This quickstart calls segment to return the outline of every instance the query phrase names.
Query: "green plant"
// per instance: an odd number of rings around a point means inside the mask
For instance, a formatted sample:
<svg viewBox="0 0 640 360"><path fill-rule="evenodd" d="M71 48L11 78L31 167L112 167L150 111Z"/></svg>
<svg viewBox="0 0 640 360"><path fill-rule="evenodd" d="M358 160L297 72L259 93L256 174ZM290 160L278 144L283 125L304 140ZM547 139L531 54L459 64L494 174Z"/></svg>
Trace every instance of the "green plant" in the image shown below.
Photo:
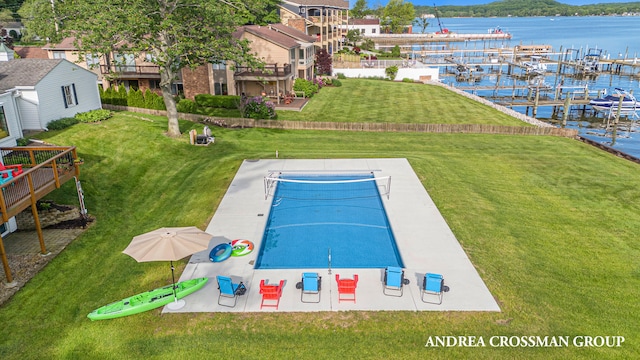
<svg viewBox="0 0 640 360"><path fill-rule="evenodd" d="M130 90L128 93L127 102L127 106L134 107L144 108L145 106L144 95L143 97L142 91L138 89L139 90Z"/></svg>
<svg viewBox="0 0 640 360"><path fill-rule="evenodd" d="M333 79L331 83L333 87L338 87L342 86L342 82L341 81L337 79Z"/></svg>
<svg viewBox="0 0 640 360"><path fill-rule="evenodd" d="M78 123L80 121L75 117L67 117L69 118L64 118L52 121L47 124L47 128L50 130L61 130L65 128L69 127Z"/></svg>
<svg viewBox="0 0 640 360"><path fill-rule="evenodd" d="M300 91L304 92L305 96L309 98L313 96L313 94L317 93L319 89L318 85L312 82L302 78L297 78L294 83L293 90L296 91Z"/></svg>
<svg viewBox="0 0 640 360"><path fill-rule="evenodd" d="M27 138L25 138L23 137L16 140L17 146L27 146L30 142L31 141Z"/></svg>
<svg viewBox="0 0 640 360"><path fill-rule="evenodd" d="M393 81L397 75L398 71L398 66L394 65L392 66L390 66L385 69L385 73L388 79L392 80Z"/></svg>
<svg viewBox="0 0 640 360"><path fill-rule="evenodd" d="M257 96L248 98L243 101L241 110L244 118L261 119L275 119L277 116L275 110L275 105L270 101L266 101L263 97Z"/></svg>
<svg viewBox="0 0 640 360"><path fill-rule="evenodd" d="M203 107L221 108L228 109L237 109L239 105L241 100L240 96L228 95L219 95L203 94L199 94L195 96L195 102L198 106Z"/></svg>
<svg viewBox="0 0 640 360"><path fill-rule="evenodd" d="M191 113L195 114L198 113L198 106L194 101L187 99L182 99L176 104L177 108L177 111L181 113Z"/></svg>
<svg viewBox="0 0 640 360"><path fill-rule="evenodd" d="M337 73L336 75L338 79L346 79L346 75L343 73Z"/></svg>
<svg viewBox="0 0 640 360"><path fill-rule="evenodd" d="M75 117L79 122L86 123L92 123L101 121L109 119L112 115L111 111L104 109L99 109L86 112L76 114Z"/></svg>
<svg viewBox="0 0 640 360"><path fill-rule="evenodd" d="M413 79L409 78L404 78L403 77L402 82L409 83L413 83L414 81Z"/></svg>

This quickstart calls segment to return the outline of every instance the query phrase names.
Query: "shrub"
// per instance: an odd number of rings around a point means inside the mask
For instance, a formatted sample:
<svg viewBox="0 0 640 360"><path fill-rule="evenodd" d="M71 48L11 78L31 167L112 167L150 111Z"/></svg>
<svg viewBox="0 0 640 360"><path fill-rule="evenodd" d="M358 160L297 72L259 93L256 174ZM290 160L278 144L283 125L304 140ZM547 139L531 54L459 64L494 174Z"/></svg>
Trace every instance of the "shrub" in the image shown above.
<svg viewBox="0 0 640 360"><path fill-rule="evenodd" d="M30 142L31 141L27 138L20 138L16 140L17 146L27 146Z"/></svg>
<svg viewBox="0 0 640 360"><path fill-rule="evenodd" d="M337 79L333 79L332 82L332 86L338 87L342 86L342 82L341 81Z"/></svg>
<svg viewBox="0 0 640 360"><path fill-rule="evenodd" d="M151 90L147 89L144 96L145 108L157 110L166 110L166 107L164 103L164 99L159 95Z"/></svg>
<svg viewBox="0 0 640 360"><path fill-rule="evenodd" d="M105 120L111 117L112 115L111 111L104 109L99 109L86 112L76 114L75 117L79 122L88 123L97 122Z"/></svg>
<svg viewBox="0 0 640 360"><path fill-rule="evenodd" d="M319 89L318 85L311 82L305 79L301 78L297 78L294 83L293 90L296 91L300 91L304 92L306 98L312 97L314 93L317 93Z"/></svg>
<svg viewBox="0 0 640 360"><path fill-rule="evenodd" d="M275 119L276 117L275 106L273 102L267 101L263 98L259 96L254 97L250 97L245 99L242 104L242 113L243 117L247 118L260 119Z"/></svg>
<svg viewBox="0 0 640 360"><path fill-rule="evenodd" d="M393 81L397 75L398 71L398 67L394 65L392 66L390 66L385 69L385 73L388 78Z"/></svg>
<svg viewBox="0 0 640 360"><path fill-rule="evenodd" d="M241 100L240 96L226 95L199 94L195 96L195 101L198 106L204 107L208 107L230 109L237 109L239 104Z"/></svg>
<svg viewBox="0 0 640 360"><path fill-rule="evenodd" d="M77 118L73 117L68 117L70 118L63 118L56 120L51 121L47 124L47 128L50 130L61 130L76 124L79 122Z"/></svg>
<svg viewBox="0 0 640 360"><path fill-rule="evenodd" d="M128 93L127 102L127 106L142 108L144 108L145 104L144 97L141 90L130 90Z"/></svg>
<svg viewBox="0 0 640 360"><path fill-rule="evenodd" d="M404 78L403 77L402 82L409 83L413 83L414 81L413 79L409 78Z"/></svg>
<svg viewBox="0 0 640 360"><path fill-rule="evenodd" d="M185 113L190 113L197 114L198 112L198 106L194 101L187 99L182 99L176 104L177 110L178 112Z"/></svg>
<svg viewBox="0 0 640 360"><path fill-rule="evenodd" d="M338 79L346 79L346 75L342 73L337 73L336 75Z"/></svg>

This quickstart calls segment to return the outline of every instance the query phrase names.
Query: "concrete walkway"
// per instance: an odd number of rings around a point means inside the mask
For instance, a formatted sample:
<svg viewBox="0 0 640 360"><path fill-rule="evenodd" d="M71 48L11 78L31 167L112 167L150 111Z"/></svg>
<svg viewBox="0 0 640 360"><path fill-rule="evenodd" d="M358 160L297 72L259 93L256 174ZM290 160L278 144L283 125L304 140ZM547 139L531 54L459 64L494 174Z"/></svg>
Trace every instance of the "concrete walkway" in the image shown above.
<svg viewBox="0 0 640 360"><path fill-rule="evenodd" d="M429 311L500 311L499 307L406 159L337 159L333 160L245 160L241 166L206 230L213 236L209 249L192 256L179 280L203 277L211 278L204 288L185 298L187 304L181 309L173 311L165 307L164 312L234 312L378 310ZM376 177L392 176L390 198L382 198L405 268L405 275L410 281L401 297L383 295L384 269L296 269L255 270L254 266L272 201L271 197L265 199L263 177L277 171L322 171L327 173L343 171L373 171ZM250 239L257 248L245 257L233 257L220 263L211 263L208 258L209 251L216 245L235 239ZM450 291L445 293L442 306L423 302L420 295L423 276L426 272L442 274ZM217 275L231 276L235 283L241 281L247 286L247 293L239 298L235 307L218 306ZM302 303L296 284L301 281L301 273L311 271L317 272L323 278L320 303ZM259 282L264 279L271 285L286 280L278 311L272 308L260 310ZM343 278L359 275L355 302L338 302L336 274Z"/></svg>

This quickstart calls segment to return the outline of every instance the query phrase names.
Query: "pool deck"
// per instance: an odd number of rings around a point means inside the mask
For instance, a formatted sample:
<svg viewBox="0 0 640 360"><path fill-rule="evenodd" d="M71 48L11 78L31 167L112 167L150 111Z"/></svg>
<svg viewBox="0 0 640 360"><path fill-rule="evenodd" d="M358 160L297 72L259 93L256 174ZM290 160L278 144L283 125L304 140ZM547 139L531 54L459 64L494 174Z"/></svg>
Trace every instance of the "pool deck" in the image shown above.
<svg viewBox="0 0 640 360"><path fill-rule="evenodd" d="M210 277L204 288L185 298L186 305L177 311L164 308L163 313L182 312L260 312L264 311L299 312L363 310L414 311L501 311L498 305L406 159L358 159L288 160L244 160L206 230L214 236L208 250L193 255L182 274L180 280L202 277ZM272 199L265 199L263 178L273 171L323 171L328 173L343 171L373 171L376 177L391 176L390 198L382 198L404 264L405 278L409 279L402 296L384 296L383 291L384 269L280 269L258 270L254 268ZM249 239L257 246L252 253L242 257L232 257L216 264L208 260L209 251L216 245L235 239ZM450 291L446 292L441 305L421 301L422 280L426 272L442 274ZM217 275L229 276L236 282L242 281L247 287L246 294L238 297L235 307L218 306ZM303 272L317 272L322 278L320 303L301 303L301 290L296 288ZM271 285L286 280L278 308L260 308L259 284L263 278ZM359 277L356 293L356 302L338 302L336 274L343 278L350 278L356 273ZM431 295L424 300L432 301L437 299Z"/></svg>

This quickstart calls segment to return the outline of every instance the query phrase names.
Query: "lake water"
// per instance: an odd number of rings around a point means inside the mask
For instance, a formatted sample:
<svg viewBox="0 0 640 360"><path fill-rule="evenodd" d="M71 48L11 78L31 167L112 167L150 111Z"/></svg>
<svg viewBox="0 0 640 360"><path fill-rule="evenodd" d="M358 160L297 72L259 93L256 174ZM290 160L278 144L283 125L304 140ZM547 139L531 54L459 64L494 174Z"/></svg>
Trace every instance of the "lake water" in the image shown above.
<svg viewBox="0 0 640 360"><path fill-rule="evenodd" d="M637 40L640 35L640 17L605 16L607 17L558 17L504 18L441 18L442 27L456 33L486 33L490 29L499 27L504 31L512 34L512 39L504 43L507 48L519 45L551 45L554 52L564 52L568 49L581 50L582 55L589 49L599 49L604 57L612 59L623 58L640 60L640 41ZM579 129L581 135L640 158L640 134L636 130L636 121L618 131L613 139L610 132L598 127L605 122L600 114L600 121L593 121L592 114L586 114L592 123L583 122L585 115L574 110L570 114L570 120L566 126ZM554 88L561 82L566 86L587 86L592 90L605 90L611 94L614 88L620 88L640 95L640 77L612 75L605 73L587 78L563 77L548 74L544 79L544 83ZM527 85L527 80L501 76L487 75L473 82L456 80L455 76L442 76L442 82L459 87L486 86L495 86L497 82L500 86ZM542 120L552 119L552 107L540 107L536 117ZM426 32L438 31L438 21L433 18ZM488 98L496 92L478 90L473 92L480 96ZM468 43L457 47L473 49L478 45ZM528 109L514 106L514 110L525 113ZM525 95L524 90L519 95ZM444 68L442 72L450 70Z"/></svg>

